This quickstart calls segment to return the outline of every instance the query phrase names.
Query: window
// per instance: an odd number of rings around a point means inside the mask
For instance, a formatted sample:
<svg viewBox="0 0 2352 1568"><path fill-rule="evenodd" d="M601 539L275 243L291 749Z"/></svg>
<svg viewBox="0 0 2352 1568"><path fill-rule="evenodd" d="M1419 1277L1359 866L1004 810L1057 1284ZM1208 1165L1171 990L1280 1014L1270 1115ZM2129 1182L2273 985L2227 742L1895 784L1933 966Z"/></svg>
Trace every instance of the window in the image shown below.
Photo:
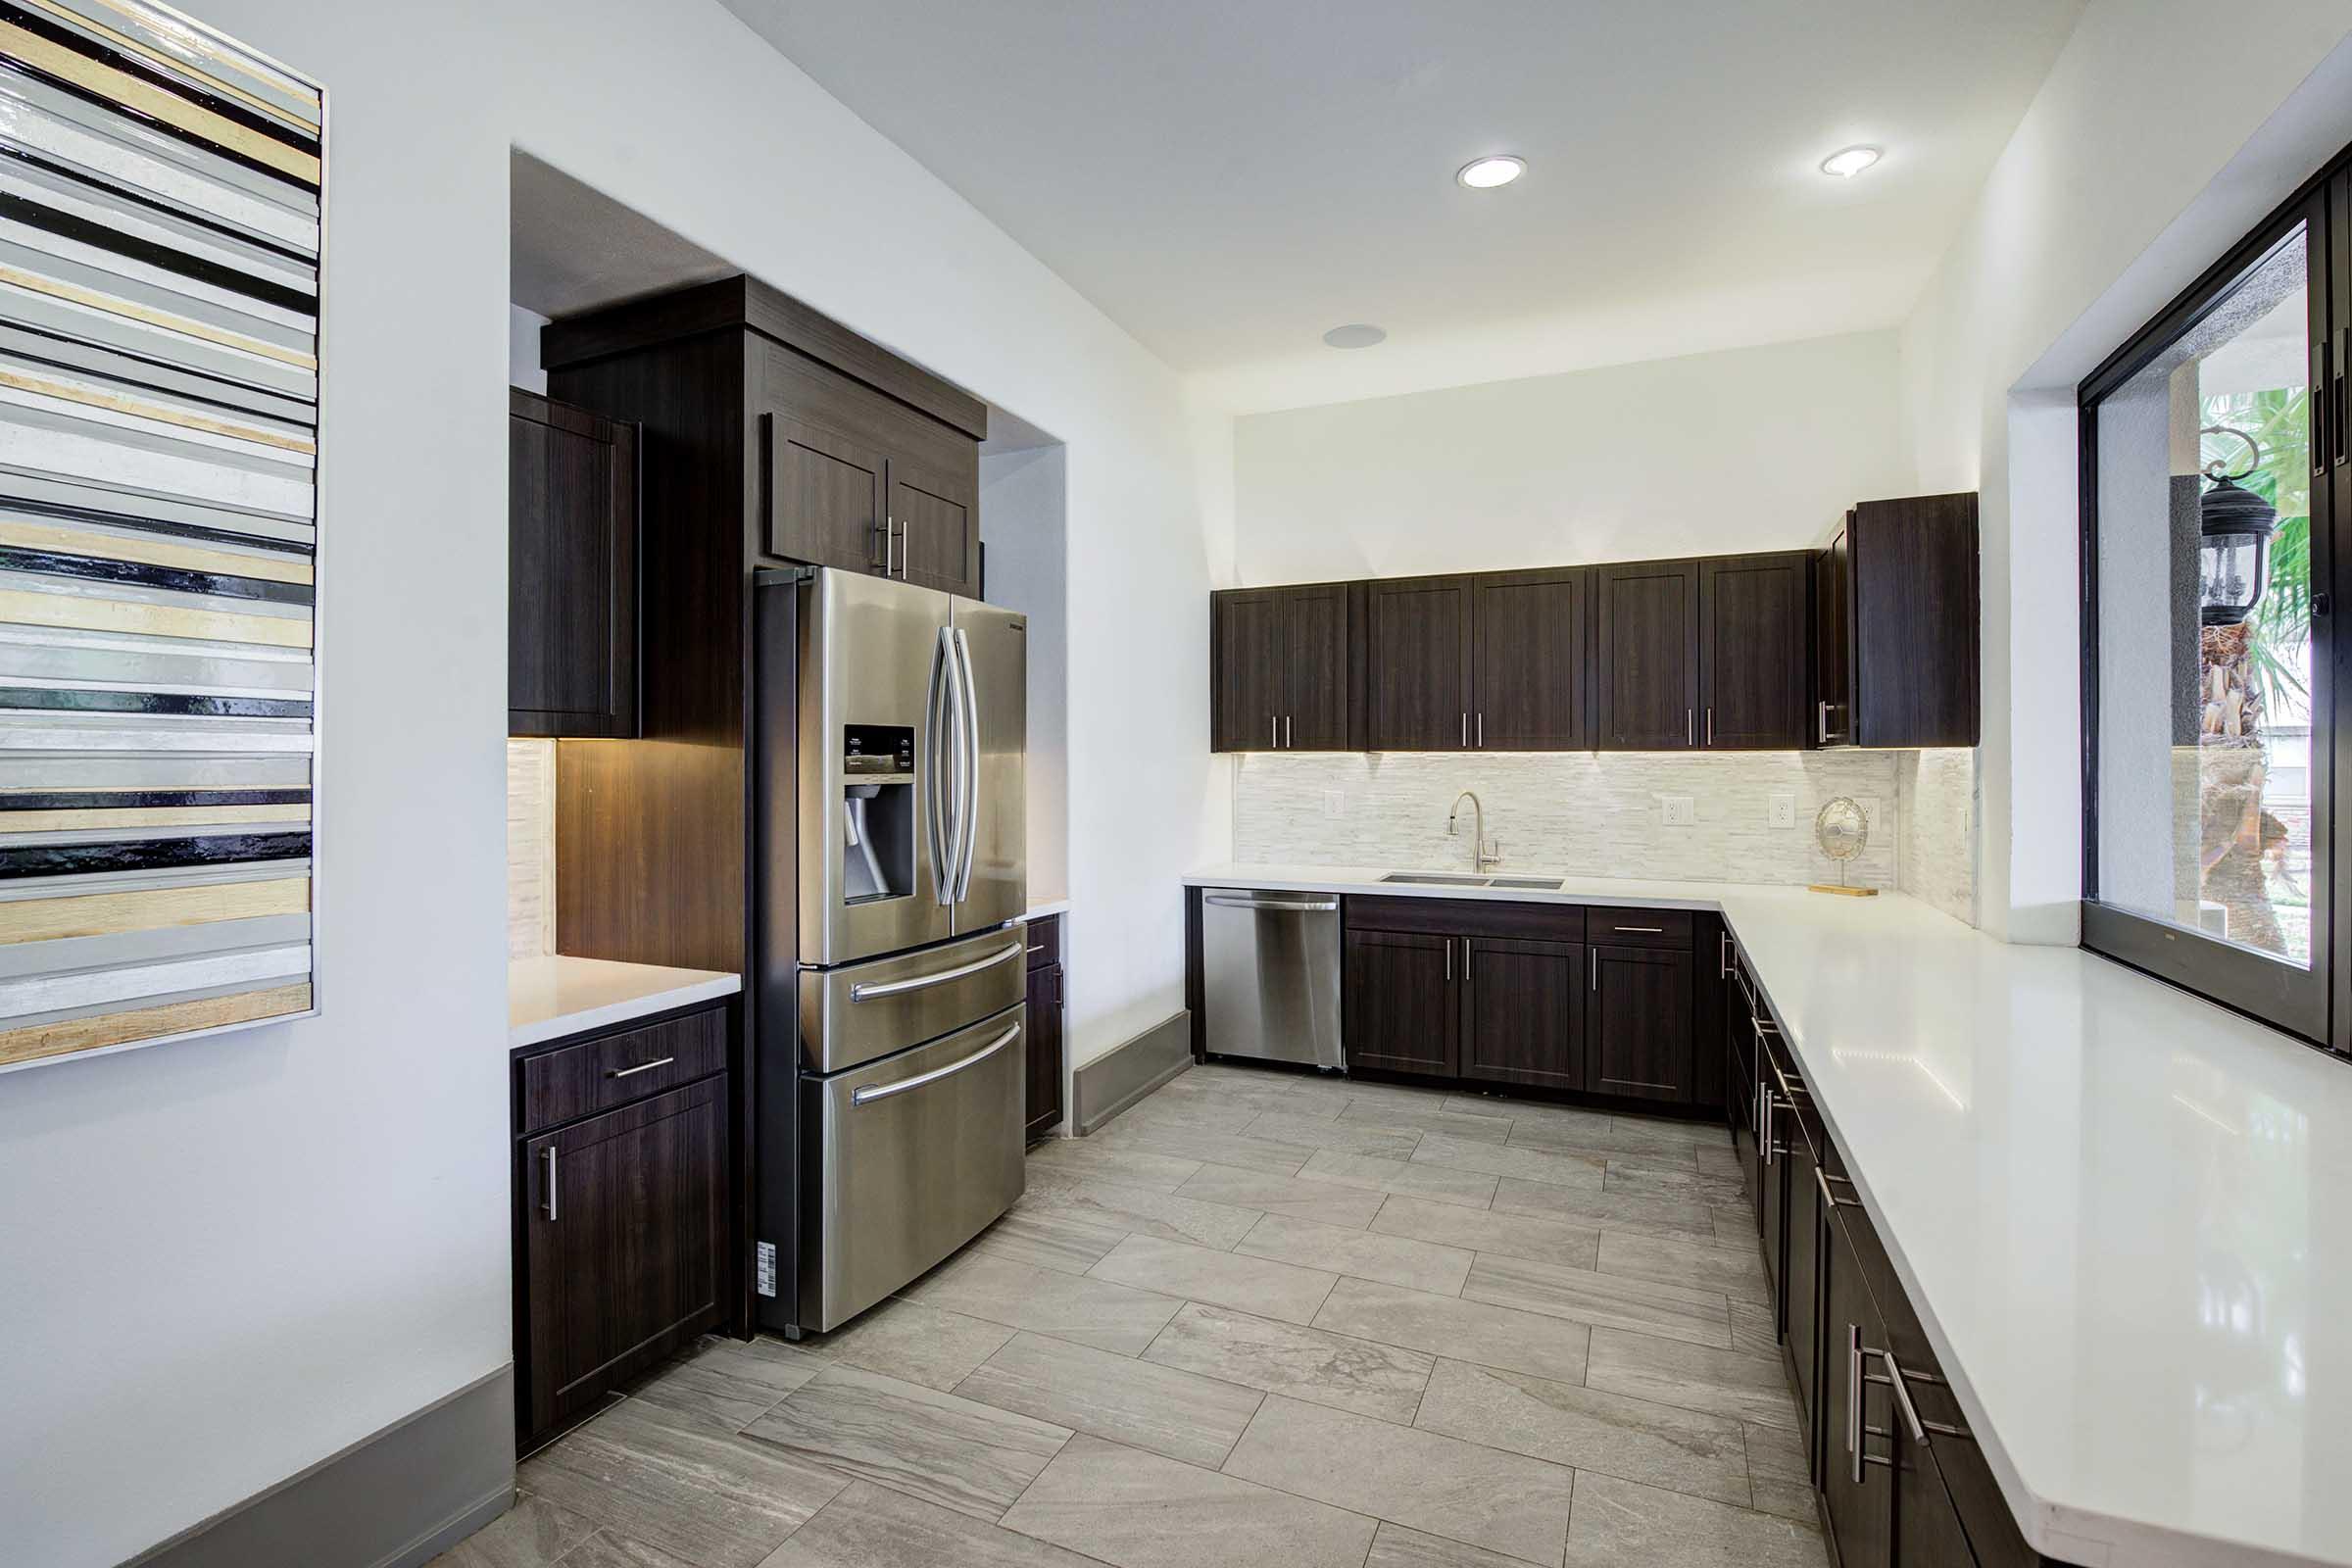
<svg viewBox="0 0 2352 1568"><path fill-rule="evenodd" d="M2333 922L2334 739L2341 715L2329 612L2352 514L2341 391L2352 327L2352 185L2340 164L2309 186L2082 384L2085 758L2083 945L2339 1051L2352 1031L2352 1008L2334 999L2338 981L2352 980L2352 921Z"/></svg>

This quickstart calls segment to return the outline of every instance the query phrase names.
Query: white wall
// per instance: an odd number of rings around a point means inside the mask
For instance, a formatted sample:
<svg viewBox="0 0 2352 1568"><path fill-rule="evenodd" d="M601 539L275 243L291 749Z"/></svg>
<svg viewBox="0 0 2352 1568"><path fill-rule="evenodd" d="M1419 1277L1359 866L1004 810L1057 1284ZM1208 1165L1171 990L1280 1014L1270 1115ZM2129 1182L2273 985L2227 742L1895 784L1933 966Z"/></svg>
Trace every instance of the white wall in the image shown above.
<svg viewBox="0 0 2352 1568"><path fill-rule="evenodd" d="M1025 766L1027 883L1032 905L1065 899L1068 891L1066 496L1066 448L1058 444L1002 453L983 452L979 462L979 507L989 601L1027 615L1027 741Z"/></svg>
<svg viewBox="0 0 2352 1568"><path fill-rule="evenodd" d="M2013 939L2071 943L2079 938L2080 842L2075 384L2347 141L2352 141L2352 13L2338 0L2271 0L2217 25L2213 7L2193 0L2093 0L1989 177L1981 198L1902 331L1904 442L1916 484L1927 490L1980 488L1983 498L1984 620L1980 913L1985 928Z"/></svg>
<svg viewBox="0 0 2352 1568"><path fill-rule="evenodd" d="M399 10L300 0L201 0L206 19L325 80L333 122L324 325L322 646L324 688L318 1020L17 1074L0 1097L0 1376L9 1416L0 1435L0 1556L53 1568L116 1562L492 1371L510 1357L505 984L505 442L510 144L520 146L976 392L1032 416L1069 441L1071 890L1086 962L1070 974L1072 1025L1081 1050L1182 1005L1180 874L1200 852L1206 745L1205 607L1208 573L1187 403L1164 368L970 208L820 91L716 5L697 0L422 0Z"/></svg>
<svg viewBox="0 0 2352 1568"><path fill-rule="evenodd" d="M1896 416L1897 341L1889 331L1819 339L1243 417L1235 422L1236 561L1241 584L1492 569L1801 547L1819 542L1849 505L1905 491Z"/></svg>

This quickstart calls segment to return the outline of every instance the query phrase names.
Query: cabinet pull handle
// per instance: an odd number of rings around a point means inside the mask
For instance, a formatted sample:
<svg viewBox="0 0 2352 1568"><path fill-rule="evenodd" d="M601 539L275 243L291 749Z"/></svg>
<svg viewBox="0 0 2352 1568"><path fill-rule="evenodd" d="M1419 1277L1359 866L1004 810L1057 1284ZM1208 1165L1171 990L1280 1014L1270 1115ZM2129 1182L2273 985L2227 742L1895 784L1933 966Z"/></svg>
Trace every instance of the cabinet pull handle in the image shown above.
<svg viewBox="0 0 2352 1568"><path fill-rule="evenodd" d="M1615 931L1631 933L1662 934L1664 928L1655 926L1636 926L1619 924L1612 927Z"/></svg>
<svg viewBox="0 0 2352 1568"><path fill-rule="evenodd" d="M1597 992L1597 948L1589 950L1591 978L1590 979L1590 990Z"/></svg>
<svg viewBox="0 0 2352 1568"><path fill-rule="evenodd" d="M1846 1349L1848 1388L1845 1427L1845 1444L1850 1461L1850 1481L1859 1488L1863 1481L1862 1425L1863 1356L1858 1324L1847 1325Z"/></svg>
<svg viewBox="0 0 2352 1568"><path fill-rule="evenodd" d="M1444 939L1444 946L1446 968L1446 979L1449 984L1454 980L1453 966L1453 938L1447 937Z"/></svg>
<svg viewBox="0 0 2352 1568"><path fill-rule="evenodd" d="M611 1079L622 1079L670 1064L676 1060L674 1054L649 1061L623 1069L608 1069L607 1076Z"/></svg>
<svg viewBox="0 0 2352 1568"><path fill-rule="evenodd" d="M1775 1149L1772 1131L1772 1122L1775 1104L1769 1082L1759 1081L1760 1131L1759 1136L1759 1146L1763 1164L1768 1167L1774 1163Z"/></svg>
<svg viewBox="0 0 2352 1568"><path fill-rule="evenodd" d="M1466 937L1462 939L1462 961L1463 978L1466 983L1472 979L1472 959L1473 940Z"/></svg>
<svg viewBox="0 0 2352 1568"><path fill-rule="evenodd" d="M545 1162L545 1196L543 1207L546 1216L551 1222L559 1219L558 1174L558 1151L555 1145L551 1144L541 1152Z"/></svg>
<svg viewBox="0 0 2352 1568"><path fill-rule="evenodd" d="M1706 745L1711 748L1713 743L1712 710L1711 705L1706 710Z"/></svg>
<svg viewBox="0 0 2352 1568"><path fill-rule="evenodd" d="M1870 1380L1883 1383L1890 1389L1895 1406L1911 1433L1915 1444L1923 1446L1928 1443L1928 1433L1918 1414L1907 1388L1904 1375L1891 1350L1878 1350L1878 1354L1886 1368L1886 1376Z"/></svg>
<svg viewBox="0 0 2352 1568"><path fill-rule="evenodd" d="M1293 716L1285 714L1283 721L1284 745L1286 749L1295 748L1295 743L1293 736Z"/></svg>
<svg viewBox="0 0 2352 1568"><path fill-rule="evenodd" d="M2333 427L2331 446L2332 461L2338 467L2347 464L2347 428L2346 384L2348 371L2352 370L2352 326L2338 327L2335 338L2329 407Z"/></svg>
<svg viewBox="0 0 2352 1568"><path fill-rule="evenodd" d="M1820 1167L1816 1165L1814 1172L1822 1200L1826 1209L1833 1211L1841 1205L1840 1200L1836 1198L1830 1187L1828 1177Z"/></svg>
<svg viewBox="0 0 2352 1568"><path fill-rule="evenodd" d="M1695 746L1695 730L1694 710L1686 709L1686 747Z"/></svg>
<svg viewBox="0 0 2352 1568"><path fill-rule="evenodd" d="M1480 749L1484 749L1484 720L1483 710L1476 714L1476 746Z"/></svg>
<svg viewBox="0 0 2352 1568"><path fill-rule="evenodd" d="M2328 445L2333 426L2328 408L2330 385L2328 345L2325 339L2310 346L2311 382L2308 403L2310 426L2308 440L2313 475L2316 479L2324 474L2328 466Z"/></svg>
<svg viewBox="0 0 2352 1568"><path fill-rule="evenodd" d="M1280 719L1278 715L1269 715L1270 730L1269 749L1280 749Z"/></svg>
<svg viewBox="0 0 2352 1568"><path fill-rule="evenodd" d="M1461 722L1460 726L1461 736L1460 744L1463 749L1469 749L1469 716L1466 710L1461 713Z"/></svg>
<svg viewBox="0 0 2352 1568"><path fill-rule="evenodd" d="M1730 956L1730 944L1728 931L1719 932L1719 978L1730 978L1733 973Z"/></svg>

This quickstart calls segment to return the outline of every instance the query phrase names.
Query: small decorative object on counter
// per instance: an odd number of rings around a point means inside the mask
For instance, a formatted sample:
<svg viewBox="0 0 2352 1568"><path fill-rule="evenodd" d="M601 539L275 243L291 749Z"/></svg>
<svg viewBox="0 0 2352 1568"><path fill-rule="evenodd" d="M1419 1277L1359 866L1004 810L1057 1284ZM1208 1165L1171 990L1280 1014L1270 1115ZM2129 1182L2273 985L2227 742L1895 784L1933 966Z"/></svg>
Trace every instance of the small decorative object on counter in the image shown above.
<svg viewBox="0 0 2352 1568"><path fill-rule="evenodd" d="M1845 863L1861 855L1869 840L1869 820L1861 805L1850 797L1840 796L1828 801L1816 817L1814 833L1821 852L1838 865L1838 884L1809 884L1809 891L1852 897L1873 897L1879 892L1876 888L1851 886L1846 882Z"/></svg>

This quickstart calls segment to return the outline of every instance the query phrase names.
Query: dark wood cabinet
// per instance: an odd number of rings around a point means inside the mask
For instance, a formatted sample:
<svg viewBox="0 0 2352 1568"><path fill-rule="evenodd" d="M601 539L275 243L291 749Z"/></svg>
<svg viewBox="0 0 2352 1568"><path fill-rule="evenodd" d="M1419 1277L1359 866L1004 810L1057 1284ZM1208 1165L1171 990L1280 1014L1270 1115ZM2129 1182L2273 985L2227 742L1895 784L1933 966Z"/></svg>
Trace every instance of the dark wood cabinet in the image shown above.
<svg viewBox="0 0 2352 1568"><path fill-rule="evenodd" d="M722 1319L729 1281L729 1077L724 1071L515 1139L514 1200L518 1429L527 1441L599 1406L612 1393ZM521 1071L535 1056L517 1061L516 1117L524 1116Z"/></svg>
<svg viewBox="0 0 2352 1568"><path fill-rule="evenodd" d="M625 739L638 730L638 430L632 425L511 387L509 432L510 615L509 630L510 735Z"/></svg>
<svg viewBox="0 0 2352 1568"><path fill-rule="evenodd" d="M1592 636L1592 572L1585 568L1480 575L1472 582L1474 642L1471 744L1481 750L1560 751L1587 749L1591 743L1588 653Z"/></svg>
<svg viewBox="0 0 2352 1568"><path fill-rule="evenodd" d="M770 488L764 515L766 553L814 564L863 572L880 571L889 543L885 525L888 458L880 448L846 437L813 422L778 412L762 416L767 438Z"/></svg>
<svg viewBox="0 0 2352 1568"><path fill-rule="evenodd" d="M1693 1066L1693 961L1690 950L1603 943L1597 930L1588 957L1585 1088L1596 1093L1679 1103L1690 1101Z"/></svg>
<svg viewBox="0 0 2352 1568"><path fill-rule="evenodd" d="M1474 603L1472 578L1450 577L1374 581L1367 593L1367 749L1374 751L1460 751L1472 747L1471 717L1474 707Z"/></svg>
<svg viewBox="0 0 2352 1568"><path fill-rule="evenodd" d="M1059 916L1049 916L1030 922L1025 929L1028 946L1026 1073L1026 1136L1033 1141L1046 1136L1064 1120L1063 1086L1063 1057L1065 1011L1065 968L1060 956Z"/></svg>
<svg viewBox="0 0 2352 1568"><path fill-rule="evenodd" d="M1687 751L1698 747L1700 565L1696 561L1668 561L1594 567L1595 638L1593 708L1597 748L1608 750Z"/></svg>
<svg viewBox="0 0 2352 1568"><path fill-rule="evenodd" d="M1351 640L1357 609L1351 584L1326 584L1282 588L1223 591L1212 596L1212 749L1219 751L1348 750L1351 742L1350 702Z"/></svg>
<svg viewBox="0 0 2352 1568"><path fill-rule="evenodd" d="M1450 1077L1458 1075L1461 1003L1456 956L1457 939L1447 935L1350 928L1345 932L1344 1024L1349 1067Z"/></svg>
<svg viewBox="0 0 2352 1568"><path fill-rule="evenodd" d="M1467 936L1460 939L1462 1009L1459 1054L1459 1076L1473 1080L1559 1089L1583 1088L1586 1021L1585 948L1579 943Z"/></svg>
<svg viewBox="0 0 2352 1568"><path fill-rule="evenodd" d="M910 583L975 598L980 594L976 446L969 465L939 466L895 455L890 459L887 520L897 535L894 562L898 577Z"/></svg>
<svg viewBox="0 0 2352 1568"><path fill-rule="evenodd" d="M1974 747L1980 739L1980 606L1978 497L1973 492L1862 503L1847 514L1842 527L1819 559L1819 677L1812 719L1815 744L1877 747Z"/></svg>
<svg viewBox="0 0 2352 1568"><path fill-rule="evenodd" d="M1829 1434L1819 1479L1840 1568L1886 1568L1894 1561L1892 1492L1886 1468L1869 1460L1888 1458L1888 1432L1897 1419L1887 1391L1867 1381L1875 1368L1867 1350L1886 1346L1884 1325L1862 1276L1859 1258L1840 1226L1833 1223L1825 1232L1820 1284L1823 1319L1830 1352L1824 1371L1820 1408ZM1850 1412L1857 1410L1863 1431L1855 1435ZM1857 1455L1848 1439L1857 1440L1863 1451ZM1857 1358L1863 1382L1856 1384Z"/></svg>
<svg viewBox="0 0 2352 1568"><path fill-rule="evenodd" d="M1812 560L1806 552L1710 559L1699 564L1699 743L1710 750L1795 750L1805 746L1810 664Z"/></svg>

